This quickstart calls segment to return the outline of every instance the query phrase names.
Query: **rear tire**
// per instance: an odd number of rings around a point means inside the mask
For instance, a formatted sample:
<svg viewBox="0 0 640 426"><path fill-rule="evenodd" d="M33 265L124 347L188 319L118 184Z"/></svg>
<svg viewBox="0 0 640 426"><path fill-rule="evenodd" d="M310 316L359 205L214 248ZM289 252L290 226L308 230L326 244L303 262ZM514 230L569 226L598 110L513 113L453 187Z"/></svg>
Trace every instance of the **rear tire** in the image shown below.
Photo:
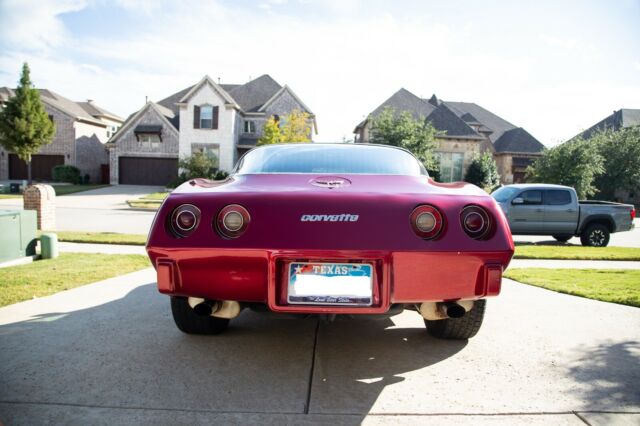
<svg viewBox="0 0 640 426"><path fill-rule="evenodd" d="M568 240L572 238L572 236L570 235L552 235L553 238L557 241L562 243L566 243Z"/></svg>
<svg viewBox="0 0 640 426"><path fill-rule="evenodd" d="M468 339L473 337L478 333L483 321L486 305L486 300L483 299L475 301L472 309L466 313L462 318L449 318L441 320L424 320L428 333L435 337L445 339Z"/></svg>
<svg viewBox="0 0 640 426"><path fill-rule="evenodd" d="M187 298L181 297L171 297L171 309L174 321L177 327L183 332L189 334L215 335L224 331L227 327L229 323L229 319L197 315L188 303Z"/></svg>
<svg viewBox="0 0 640 426"><path fill-rule="evenodd" d="M587 227L585 231L584 230L580 237L583 246L601 247L605 247L608 245L610 238L610 234L609 230L606 225L598 224L592 224Z"/></svg>

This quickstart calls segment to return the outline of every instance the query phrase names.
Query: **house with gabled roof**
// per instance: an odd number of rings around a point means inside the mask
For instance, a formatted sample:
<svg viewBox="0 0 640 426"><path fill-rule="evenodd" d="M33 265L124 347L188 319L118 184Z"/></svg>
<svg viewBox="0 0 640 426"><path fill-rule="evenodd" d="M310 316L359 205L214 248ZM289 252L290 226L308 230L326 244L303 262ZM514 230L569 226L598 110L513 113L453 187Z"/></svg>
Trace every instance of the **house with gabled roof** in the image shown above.
<svg viewBox="0 0 640 426"><path fill-rule="evenodd" d="M280 117L297 110L308 113L311 118L309 125L317 134L315 115L287 85L282 86L271 77L265 74L244 84L220 84L206 75L197 83L156 102L147 102L143 108L130 116L120 130L109 142L111 183L165 185L178 176L178 160L197 152L202 152L215 158L220 170L230 171L240 156L255 146L262 133L264 124L271 116Z"/></svg>
<svg viewBox="0 0 640 426"><path fill-rule="evenodd" d="M474 155L489 151L493 154L503 184L524 182L525 168L543 153L544 145L522 128L518 127L475 103L445 101L438 99L435 94L429 99L421 98L402 88L379 106L364 120L356 126L354 130L356 143L366 143L370 141L371 120L387 108L400 112L409 111L415 119L427 120L440 132L436 139L438 144L436 152L440 167L440 180L444 182L461 181Z"/></svg>
<svg viewBox="0 0 640 426"><path fill-rule="evenodd" d="M617 131L623 128L635 126L640 126L640 109L621 109L615 111L610 115L577 135L573 138L580 137L588 139L596 133L596 132L604 130L612 130Z"/></svg>
<svg viewBox="0 0 640 426"><path fill-rule="evenodd" d="M110 137L117 131L124 121L121 117L97 105L94 101L76 102L48 89L39 89L40 98L50 118L56 124L56 132L51 143L42 147L38 153L32 156L32 178L37 181L52 181L52 167L65 164L79 168L82 176L88 176L91 182L96 183L102 182L109 159L105 144ZM27 178L27 165L14 154L0 147L0 180L22 180ZM0 107L16 94L14 89L0 86Z"/></svg>

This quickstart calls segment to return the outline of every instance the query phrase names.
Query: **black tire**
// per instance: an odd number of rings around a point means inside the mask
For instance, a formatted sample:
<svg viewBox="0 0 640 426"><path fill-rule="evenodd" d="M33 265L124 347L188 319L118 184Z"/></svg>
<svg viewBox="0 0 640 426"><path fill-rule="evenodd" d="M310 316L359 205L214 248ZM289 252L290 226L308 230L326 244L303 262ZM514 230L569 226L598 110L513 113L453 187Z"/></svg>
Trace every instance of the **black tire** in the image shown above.
<svg viewBox="0 0 640 426"><path fill-rule="evenodd" d="M587 227L580 236L581 242L583 246L601 247L605 247L608 245L610 238L610 232L607 226L600 224L592 224Z"/></svg>
<svg viewBox="0 0 640 426"><path fill-rule="evenodd" d="M424 320L428 333L435 337L445 339L468 339L473 337L478 333L483 321L486 305L486 300L482 299L475 301L473 308L460 318L451 318L440 320Z"/></svg>
<svg viewBox="0 0 640 426"><path fill-rule="evenodd" d="M174 321L177 327L183 332L189 334L197 334L212 335L221 333L226 329L229 323L229 319L201 316L196 314L192 308L188 304L187 298L181 297L171 297L171 309Z"/></svg>
<svg viewBox="0 0 640 426"><path fill-rule="evenodd" d="M563 243L565 243L573 237L570 235L552 235L553 238L557 241Z"/></svg>

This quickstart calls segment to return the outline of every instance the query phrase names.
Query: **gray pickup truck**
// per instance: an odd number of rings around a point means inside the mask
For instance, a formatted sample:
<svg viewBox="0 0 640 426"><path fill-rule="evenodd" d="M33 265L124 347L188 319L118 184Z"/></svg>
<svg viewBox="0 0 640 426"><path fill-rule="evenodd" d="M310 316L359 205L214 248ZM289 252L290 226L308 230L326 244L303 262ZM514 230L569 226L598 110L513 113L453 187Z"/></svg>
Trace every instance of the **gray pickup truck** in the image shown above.
<svg viewBox="0 0 640 426"><path fill-rule="evenodd" d="M575 235L580 237L582 245L602 247L607 246L611 233L632 230L636 211L632 205L601 201L579 201L573 188L564 186L547 184L515 184L502 187L492 193L492 197L499 203L507 218L513 235L549 235L561 242L565 242Z"/></svg>

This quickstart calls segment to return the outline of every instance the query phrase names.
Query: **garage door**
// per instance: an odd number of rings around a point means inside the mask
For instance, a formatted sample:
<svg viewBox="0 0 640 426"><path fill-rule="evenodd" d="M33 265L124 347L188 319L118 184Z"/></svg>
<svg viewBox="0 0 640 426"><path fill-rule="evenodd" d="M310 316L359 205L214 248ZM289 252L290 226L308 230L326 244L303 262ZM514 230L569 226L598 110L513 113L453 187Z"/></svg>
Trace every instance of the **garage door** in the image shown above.
<svg viewBox="0 0 640 426"><path fill-rule="evenodd" d="M178 158L156 158L134 157L119 157L119 184L125 184L148 185L166 185L176 178L178 173Z"/></svg>
<svg viewBox="0 0 640 426"><path fill-rule="evenodd" d="M45 181L52 181L52 171L53 167L64 164L64 155L33 155L31 164L32 166L32 177L34 180ZM27 164L16 155L14 154L9 154L9 179L23 180L28 178L28 173Z"/></svg>

